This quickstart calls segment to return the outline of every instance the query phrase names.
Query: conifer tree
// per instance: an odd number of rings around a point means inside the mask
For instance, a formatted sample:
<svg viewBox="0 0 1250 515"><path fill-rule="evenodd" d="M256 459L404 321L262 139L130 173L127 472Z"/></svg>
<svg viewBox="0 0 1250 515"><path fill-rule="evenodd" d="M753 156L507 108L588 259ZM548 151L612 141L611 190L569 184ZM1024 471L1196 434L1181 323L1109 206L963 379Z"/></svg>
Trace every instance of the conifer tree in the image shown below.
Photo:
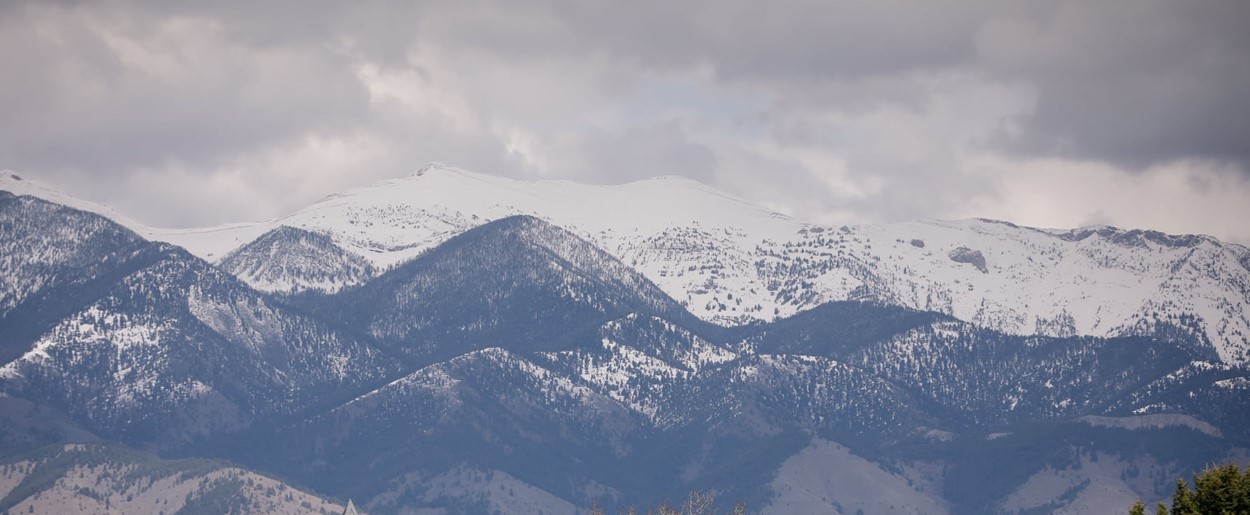
<svg viewBox="0 0 1250 515"><path fill-rule="evenodd" d="M1194 493L1190 489L1188 484L1183 478L1177 480L1177 486L1172 499L1171 515L1202 515L1198 508L1197 502L1194 497Z"/></svg>
<svg viewBox="0 0 1250 515"><path fill-rule="evenodd" d="M1250 482L1247 478L1250 474L1243 476L1238 465L1229 465L1211 469L1195 477L1195 503L1200 513L1250 513Z"/></svg>
<svg viewBox="0 0 1250 515"><path fill-rule="evenodd" d="M1238 466L1230 465L1212 468L1194 476L1192 490L1189 483L1182 478L1177 480L1176 487L1172 497L1171 509L1169 511L1161 502L1157 506L1156 515L1199 515L1250 514L1250 469L1244 474ZM1144 504L1139 500L1130 508L1130 515L1144 515Z"/></svg>

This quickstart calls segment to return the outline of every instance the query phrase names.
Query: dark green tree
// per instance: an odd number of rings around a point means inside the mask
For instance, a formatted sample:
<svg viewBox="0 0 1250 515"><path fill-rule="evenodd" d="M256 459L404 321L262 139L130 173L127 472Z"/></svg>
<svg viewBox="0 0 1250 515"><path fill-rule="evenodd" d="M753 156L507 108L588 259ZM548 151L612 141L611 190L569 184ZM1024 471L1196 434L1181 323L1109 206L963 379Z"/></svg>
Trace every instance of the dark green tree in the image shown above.
<svg viewBox="0 0 1250 515"><path fill-rule="evenodd" d="M1183 479L1177 479L1177 486L1172 498L1171 515L1202 515L1198 509L1198 505L1194 493L1189 487L1188 483Z"/></svg>
<svg viewBox="0 0 1250 515"><path fill-rule="evenodd" d="M1157 515L1235 515L1250 514L1250 469L1243 473L1238 465L1229 465L1211 468L1194 476L1192 490L1189 483L1182 478L1177 480L1170 511L1161 502L1157 509ZM1139 500L1130 508L1130 515L1144 515L1145 505Z"/></svg>
<svg viewBox="0 0 1250 515"><path fill-rule="evenodd" d="M1243 475L1239 467L1232 464L1211 469L1194 478L1196 504L1199 512L1218 514L1230 513L1237 514L1250 513L1250 471Z"/></svg>

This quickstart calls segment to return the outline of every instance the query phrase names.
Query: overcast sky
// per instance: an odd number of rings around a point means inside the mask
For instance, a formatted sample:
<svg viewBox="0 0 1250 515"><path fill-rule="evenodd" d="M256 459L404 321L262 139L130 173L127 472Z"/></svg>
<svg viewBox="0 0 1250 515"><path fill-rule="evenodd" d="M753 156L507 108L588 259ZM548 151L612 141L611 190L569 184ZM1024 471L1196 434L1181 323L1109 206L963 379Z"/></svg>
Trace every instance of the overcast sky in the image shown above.
<svg viewBox="0 0 1250 515"><path fill-rule="evenodd" d="M835 224L981 216L1052 228L1099 224L1205 234L1250 243L1250 3L1244 0L908 1L688 0L570 1L464 0L443 2L241 1L100 2L3 0L0 11L0 165L159 226L191 226L280 216L338 190L403 175L433 160L484 173L529 179L556 178L611 184L660 175L685 175L802 219Z"/></svg>

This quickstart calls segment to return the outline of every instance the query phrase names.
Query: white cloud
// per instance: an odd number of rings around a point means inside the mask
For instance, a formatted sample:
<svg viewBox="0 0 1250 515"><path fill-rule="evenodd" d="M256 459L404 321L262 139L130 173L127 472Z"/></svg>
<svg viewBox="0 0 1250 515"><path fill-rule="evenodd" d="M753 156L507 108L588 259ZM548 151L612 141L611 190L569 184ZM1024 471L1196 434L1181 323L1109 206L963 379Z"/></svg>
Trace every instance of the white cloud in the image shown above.
<svg viewBox="0 0 1250 515"><path fill-rule="evenodd" d="M145 4L120 0L107 4L10 3L0 7L0 67L9 72L0 87L0 168L20 169L80 196L105 201L147 223L186 226L277 216L341 189L404 174L428 161L442 161L489 174L613 183L659 174L684 174L800 218L837 224L980 215L1047 227L1102 223L1250 240L1239 221L1250 219L1245 165L1237 159L1250 65L1244 33L1226 21L1245 8L1225 0L1200 0L1182 5L1152 0L1128 8L1121 0L1052 3L964 0L921 7L889 1L851 4L789 0L761 9L756 1L529 5L483 0L454 3L300 3L293 5L220 2ZM1128 10L1141 27L1123 27L1118 13Z"/></svg>
<svg viewBox="0 0 1250 515"><path fill-rule="evenodd" d="M1143 172L1128 172L1106 164L1057 159L1011 160L1000 157L982 156L969 161L967 168L998 184L995 192L978 197L965 208L950 214L960 217L986 217L1008 220L1030 226L1069 228L1087 225L1113 225L1125 228L1152 229L1172 233L1210 234L1229 241L1250 244L1250 228L1245 222L1250 219L1250 178L1226 164L1189 160L1154 166Z"/></svg>

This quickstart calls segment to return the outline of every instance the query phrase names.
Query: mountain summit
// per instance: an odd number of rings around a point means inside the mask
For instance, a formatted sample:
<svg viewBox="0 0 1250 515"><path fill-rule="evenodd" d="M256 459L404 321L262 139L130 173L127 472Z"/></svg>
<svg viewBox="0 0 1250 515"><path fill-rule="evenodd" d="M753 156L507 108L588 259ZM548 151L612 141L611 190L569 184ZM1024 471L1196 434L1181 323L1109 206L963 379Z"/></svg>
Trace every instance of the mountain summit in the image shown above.
<svg viewBox="0 0 1250 515"><path fill-rule="evenodd" d="M410 260L468 230L502 218L524 214L564 228L638 271L699 318L727 327L778 319L833 301L870 301L941 313L1011 334L1112 336L1180 332L1196 334L1224 363L1250 364L1250 249L1208 237L1100 227L1066 230L1040 229L983 219L831 227L794 220L689 179L658 178L611 186L586 185L565 181L525 181L475 173L434 162L403 178L386 180L331 196L274 221L175 232L132 226L142 236L179 245L210 261L222 260L232 272L255 287L269 291L333 291ZM0 180L0 187L61 198L46 188L33 188L11 178ZM305 231L303 238L277 238L268 232L284 226ZM241 263L243 256L258 252L289 258Z"/></svg>
<svg viewBox="0 0 1250 515"><path fill-rule="evenodd" d="M1250 442L1250 371L1247 367L1248 250L1210 238L1104 227L1049 231L982 219L836 227L797 222L686 179L663 178L615 186L503 179L435 165L416 174L337 194L277 221L171 232L114 223L100 206L71 199L12 176L0 177L0 216L0 481L1 509L52 511L72 506L189 506L223 512L294 503L325 506L248 473L218 474L224 464L144 458L140 451L222 459L306 484L325 495L355 499L370 513L451 512L572 513L595 502L652 504L702 488L733 492L762 513L1097 513L1164 496L1174 475L1246 453ZM31 196L60 197L75 208Z"/></svg>

